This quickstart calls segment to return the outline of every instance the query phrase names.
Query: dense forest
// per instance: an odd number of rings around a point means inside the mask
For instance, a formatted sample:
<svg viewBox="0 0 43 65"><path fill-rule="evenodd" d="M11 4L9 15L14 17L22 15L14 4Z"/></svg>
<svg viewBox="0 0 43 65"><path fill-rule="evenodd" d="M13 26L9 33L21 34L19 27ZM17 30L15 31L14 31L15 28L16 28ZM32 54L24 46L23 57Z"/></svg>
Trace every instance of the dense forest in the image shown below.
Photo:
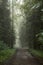
<svg viewBox="0 0 43 65"><path fill-rule="evenodd" d="M43 58L43 0L0 0L0 62L3 62L3 60L7 59L9 56L14 54L14 51L16 54L16 49L21 48L28 48L28 53L30 51L33 56L36 55L34 56L38 56L42 58Z"/></svg>
<svg viewBox="0 0 43 65"><path fill-rule="evenodd" d="M12 42L13 39L11 38L14 38L12 27L14 26L11 25L12 19L10 17L10 9L9 4L11 4L7 2L9 1L3 0L2 1L1 3L0 1L0 41L3 41L3 43L6 43L9 47L13 47L13 40Z"/></svg>

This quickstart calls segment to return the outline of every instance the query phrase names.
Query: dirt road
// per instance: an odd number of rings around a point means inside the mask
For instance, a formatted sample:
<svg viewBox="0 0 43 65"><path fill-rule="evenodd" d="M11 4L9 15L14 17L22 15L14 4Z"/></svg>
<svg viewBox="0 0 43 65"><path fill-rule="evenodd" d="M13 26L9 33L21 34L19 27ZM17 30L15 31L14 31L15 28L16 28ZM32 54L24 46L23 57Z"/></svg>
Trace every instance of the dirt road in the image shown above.
<svg viewBox="0 0 43 65"><path fill-rule="evenodd" d="M10 65L40 65L29 52L23 49L19 50L18 49L16 56L14 57L13 58Z"/></svg>

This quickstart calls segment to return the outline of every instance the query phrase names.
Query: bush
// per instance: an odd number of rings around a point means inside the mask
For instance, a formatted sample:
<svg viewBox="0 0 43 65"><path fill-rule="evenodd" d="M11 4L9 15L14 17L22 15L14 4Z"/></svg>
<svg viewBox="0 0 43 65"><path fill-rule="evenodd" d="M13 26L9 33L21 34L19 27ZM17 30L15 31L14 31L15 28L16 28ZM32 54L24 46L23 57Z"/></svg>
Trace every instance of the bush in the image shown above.
<svg viewBox="0 0 43 65"><path fill-rule="evenodd" d="M40 48L38 49L43 50L43 31L39 33L36 35L36 44L37 44L36 48Z"/></svg>
<svg viewBox="0 0 43 65"><path fill-rule="evenodd" d="M39 41L42 45L43 43L43 32L41 32L36 35L37 41Z"/></svg>
<svg viewBox="0 0 43 65"><path fill-rule="evenodd" d="M43 51L32 49L30 49L31 54L34 56L40 57L43 58Z"/></svg>
<svg viewBox="0 0 43 65"><path fill-rule="evenodd" d="M2 50L0 53L0 62L4 62L3 61L8 59L15 53L15 49L5 49L7 50Z"/></svg>
<svg viewBox="0 0 43 65"><path fill-rule="evenodd" d="M15 49L12 48L12 49L7 46L3 41L0 41L0 62L1 62L9 58L14 54L15 50Z"/></svg>

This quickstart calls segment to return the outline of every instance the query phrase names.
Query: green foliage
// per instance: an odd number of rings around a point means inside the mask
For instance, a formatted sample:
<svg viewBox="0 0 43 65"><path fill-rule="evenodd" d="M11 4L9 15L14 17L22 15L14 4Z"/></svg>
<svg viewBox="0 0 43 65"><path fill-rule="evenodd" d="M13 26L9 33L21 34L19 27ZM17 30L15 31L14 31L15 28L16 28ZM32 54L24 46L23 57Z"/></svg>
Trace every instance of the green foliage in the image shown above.
<svg viewBox="0 0 43 65"><path fill-rule="evenodd" d="M30 51L32 54L33 55L39 57L43 57L43 51L32 49L30 49Z"/></svg>
<svg viewBox="0 0 43 65"><path fill-rule="evenodd" d="M4 41L0 41L0 62L1 62L9 58L15 53L15 49L11 49L4 43L2 42Z"/></svg>
<svg viewBox="0 0 43 65"><path fill-rule="evenodd" d="M41 32L36 35L37 37L37 41L39 41L42 45L43 43L43 32Z"/></svg>
<svg viewBox="0 0 43 65"><path fill-rule="evenodd" d="M1 62L8 59L15 53L15 49L4 49L6 50L2 50L0 53L0 62Z"/></svg>

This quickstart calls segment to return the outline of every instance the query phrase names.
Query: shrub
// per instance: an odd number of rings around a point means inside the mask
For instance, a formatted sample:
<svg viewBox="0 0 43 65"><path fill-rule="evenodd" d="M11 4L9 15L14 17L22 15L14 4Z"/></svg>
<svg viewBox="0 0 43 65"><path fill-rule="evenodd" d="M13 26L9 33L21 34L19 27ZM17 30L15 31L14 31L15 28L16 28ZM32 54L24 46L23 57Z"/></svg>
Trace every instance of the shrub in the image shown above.
<svg viewBox="0 0 43 65"><path fill-rule="evenodd" d="M41 32L36 35L36 39L37 43L36 42L37 46L37 48L38 46L40 50L43 50L43 32Z"/></svg>
<svg viewBox="0 0 43 65"><path fill-rule="evenodd" d="M15 49L4 49L6 50L2 50L0 53L0 62L4 62L2 61L7 60L14 54L15 54Z"/></svg>

